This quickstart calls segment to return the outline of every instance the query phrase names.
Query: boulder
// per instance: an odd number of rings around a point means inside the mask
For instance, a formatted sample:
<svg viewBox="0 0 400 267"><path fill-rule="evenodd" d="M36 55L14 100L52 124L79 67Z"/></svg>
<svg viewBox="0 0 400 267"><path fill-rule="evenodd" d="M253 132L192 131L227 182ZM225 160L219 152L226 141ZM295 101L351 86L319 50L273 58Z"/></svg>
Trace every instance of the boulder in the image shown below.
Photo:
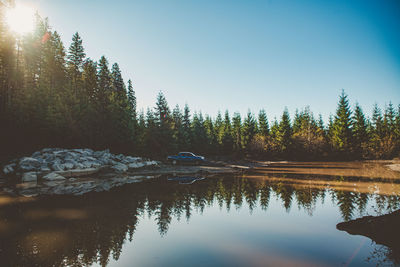
<svg viewBox="0 0 400 267"><path fill-rule="evenodd" d="M120 173L122 172L126 172L128 170L128 166L124 164L120 163L118 163L114 165L111 168L115 171Z"/></svg>
<svg viewBox="0 0 400 267"><path fill-rule="evenodd" d="M42 179L50 181L57 180L65 180L66 178L55 172L51 172L53 173L50 173L42 177Z"/></svg>
<svg viewBox="0 0 400 267"><path fill-rule="evenodd" d="M22 182L36 182L37 180L37 176L36 172L27 172L22 175Z"/></svg>
<svg viewBox="0 0 400 267"><path fill-rule="evenodd" d="M129 169L134 169L143 167L146 165L142 162L135 162L137 163L132 163L128 164Z"/></svg>
<svg viewBox="0 0 400 267"><path fill-rule="evenodd" d="M41 152L40 151L36 151L38 152L34 152L32 155L32 158L37 158L41 156Z"/></svg>
<svg viewBox="0 0 400 267"><path fill-rule="evenodd" d="M64 169L64 165L59 162L60 161L55 161L52 165L52 167L51 165L52 170L57 171L63 171Z"/></svg>
<svg viewBox="0 0 400 267"><path fill-rule="evenodd" d="M74 168L76 164L77 163L71 160L70 160L68 161L63 164L64 168L64 169L69 170Z"/></svg>
<svg viewBox="0 0 400 267"><path fill-rule="evenodd" d="M43 172L50 172L51 170L48 166L47 164L43 164L42 166L41 164L40 171Z"/></svg>
<svg viewBox="0 0 400 267"><path fill-rule="evenodd" d="M7 175L13 173L15 170L16 164L14 163L10 164L9 164L5 166L4 165L3 172L3 173Z"/></svg>
<svg viewBox="0 0 400 267"><path fill-rule="evenodd" d="M40 167L41 163L41 162L34 158L30 157L23 157L19 162L19 168L24 171L31 171L36 169Z"/></svg>

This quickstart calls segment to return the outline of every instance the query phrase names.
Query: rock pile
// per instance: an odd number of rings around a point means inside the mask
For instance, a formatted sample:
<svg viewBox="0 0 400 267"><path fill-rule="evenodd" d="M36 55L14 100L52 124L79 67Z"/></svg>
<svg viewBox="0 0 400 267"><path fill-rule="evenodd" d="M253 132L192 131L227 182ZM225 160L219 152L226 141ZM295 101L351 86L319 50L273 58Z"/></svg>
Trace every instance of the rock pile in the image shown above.
<svg viewBox="0 0 400 267"><path fill-rule="evenodd" d="M122 154L116 155L110 153L109 150L99 151L94 151L90 149L69 149L47 148L33 153L30 157L24 157L20 159L12 161L11 163L3 167L3 173L7 175L14 174L20 174L28 180L33 180L33 173L41 173L45 174L57 171L60 176L63 172L67 171L75 172L79 176L78 171L98 169L102 167L109 166L116 172L125 172L129 170L147 166L157 165L159 162L144 160L143 158L137 157L126 156ZM43 178L48 180L59 179L59 177L53 174L44 176Z"/></svg>
<svg viewBox="0 0 400 267"><path fill-rule="evenodd" d="M137 179L133 178L126 173L131 170L151 166L158 166L158 162L144 159L139 157L126 156L122 154L116 155L109 152L109 150L99 151L94 151L90 149L70 149L46 148L32 154L30 157L25 157L15 160L4 166L2 170L5 175L11 177L16 177L16 182L22 181L19 187L26 191L33 192L48 194L69 194L67 193L80 194L92 191L98 191L125 183L130 183ZM107 170L109 174L116 174L109 179L102 179L88 183L87 179L78 179L75 177L87 176L98 172L101 170Z"/></svg>

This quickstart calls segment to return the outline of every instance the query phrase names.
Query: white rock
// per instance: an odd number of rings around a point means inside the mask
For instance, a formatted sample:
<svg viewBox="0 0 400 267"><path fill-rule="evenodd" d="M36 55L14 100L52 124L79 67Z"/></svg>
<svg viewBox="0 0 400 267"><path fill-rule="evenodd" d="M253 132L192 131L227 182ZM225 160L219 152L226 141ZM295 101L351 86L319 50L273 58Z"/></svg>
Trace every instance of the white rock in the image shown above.
<svg viewBox="0 0 400 267"><path fill-rule="evenodd" d="M16 165L14 162L13 164L9 164L5 166L4 167L3 169L3 173L7 175L12 173L16 170L14 169Z"/></svg>
<svg viewBox="0 0 400 267"><path fill-rule="evenodd" d="M40 171L44 172L48 172L51 171L49 167L47 165L43 165L40 167Z"/></svg>
<svg viewBox="0 0 400 267"><path fill-rule="evenodd" d="M55 172L51 172L53 173L50 173L44 176L43 177L44 180L52 181L55 180L65 180L66 178L62 176Z"/></svg>
<svg viewBox="0 0 400 267"><path fill-rule="evenodd" d="M48 181L44 182L45 185L49 187L52 187L60 185L60 184L64 182L61 180L55 180L53 181Z"/></svg>
<svg viewBox="0 0 400 267"><path fill-rule="evenodd" d="M36 172L27 172L22 175L22 182L30 182L37 181L37 176Z"/></svg>
<svg viewBox="0 0 400 267"><path fill-rule="evenodd" d="M40 167L41 163L41 162L34 158L28 157L23 157L19 162L19 168L25 171L29 171L34 170L39 167Z"/></svg>
<svg viewBox="0 0 400 267"><path fill-rule="evenodd" d="M59 163L60 162L54 162L51 167L54 171L63 171L64 169L64 165Z"/></svg>
<svg viewBox="0 0 400 267"><path fill-rule="evenodd" d="M129 169L141 168L142 167L146 165L142 162L138 162L136 163L131 163L128 165Z"/></svg>
<svg viewBox="0 0 400 267"><path fill-rule="evenodd" d="M120 163L117 163L117 164L111 167L114 170L118 172L126 172L128 170L128 166L124 164Z"/></svg>
<svg viewBox="0 0 400 267"><path fill-rule="evenodd" d="M74 168L74 164L71 162L67 162L62 165L64 165L64 169L69 170Z"/></svg>
<svg viewBox="0 0 400 267"><path fill-rule="evenodd" d="M41 154L41 152L40 151L36 151L38 152L34 152L32 155L32 158L38 158Z"/></svg>

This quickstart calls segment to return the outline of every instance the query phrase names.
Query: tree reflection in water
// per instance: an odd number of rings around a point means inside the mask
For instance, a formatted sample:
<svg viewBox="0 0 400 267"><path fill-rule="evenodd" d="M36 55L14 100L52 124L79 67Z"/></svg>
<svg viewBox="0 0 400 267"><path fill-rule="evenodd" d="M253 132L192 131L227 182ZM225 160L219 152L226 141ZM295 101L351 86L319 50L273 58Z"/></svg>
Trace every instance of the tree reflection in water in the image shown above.
<svg viewBox="0 0 400 267"><path fill-rule="evenodd" d="M207 208L217 204L228 211L233 208L239 209L245 202L251 211L258 207L267 212L271 197L279 198L287 213L295 205L311 216L315 210L317 201L324 201L327 196L337 205L344 220L352 219L356 212L363 214L368 203L373 205L378 213L385 213L399 208L400 200L399 195L376 195L358 192L354 190L342 190L310 184L297 185L284 180L256 179L241 177L214 177L199 181L191 185L181 185L177 182L169 181L164 177L115 189L109 192L87 194L80 197L63 196L38 198L31 201L17 201L0 204L0 257L3 266L30 265L50 266L73 266L90 265L96 262L104 266L109 262L110 258L119 259L125 240L134 241L134 234L139 217L146 215L151 216L157 222L159 234L165 235L173 218L189 220L194 212L201 213Z"/></svg>

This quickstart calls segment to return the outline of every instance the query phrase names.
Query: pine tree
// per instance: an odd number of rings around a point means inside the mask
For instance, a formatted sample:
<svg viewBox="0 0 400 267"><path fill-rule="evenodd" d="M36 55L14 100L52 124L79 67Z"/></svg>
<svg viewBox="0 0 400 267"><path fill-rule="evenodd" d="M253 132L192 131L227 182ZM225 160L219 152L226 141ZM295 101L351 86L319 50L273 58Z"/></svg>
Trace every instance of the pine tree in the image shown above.
<svg viewBox="0 0 400 267"><path fill-rule="evenodd" d="M259 133L264 137L266 138L269 134L269 126L267 117L266 113L264 109L261 109L259 113L258 120L259 129Z"/></svg>
<svg viewBox="0 0 400 267"><path fill-rule="evenodd" d="M137 114L136 113L137 106L135 92L133 88L132 82L129 78L128 83L128 99L130 112L132 120L136 121Z"/></svg>
<svg viewBox="0 0 400 267"><path fill-rule="evenodd" d="M122 98L126 96L126 91L125 86L121 73L118 63L114 63L112 66L111 73L111 79L112 87L112 91L116 92Z"/></svg>
<svg viewBox="0 0 400 267"><path fill-rule="evenodd" d="M289 113L287 108L285 108L282 115L280 123L279 122L279 127L276 139L277 139L280 148L279 149L281 153L286 153L291 148L292 140L291 138L292 134L292 130Z"/></svg>
<svg viewBox="0 0 400 267"><path fill-rule="evenodd" d="M174 144L173 149L176 151L182 151L185 147L184 133L183 120L183 116L179 106L177 104L173 110L172 115L173 125L172 123L173 133Z"/></svg>
<svg viewBox="0 0 400 267"><path fill-rule="evenodd" d="M214 154L218 151L216 150L217 144L217 138L215 132L213 121L211 117L207 115L205 120L204 122L204 126L207 142L207 146L205 150L206 153L210 154Z"/></svg>
<svg viewBox="0 0 400 267"><path fill-rule="evenodd" d="M295 133L299 131L300 131L301 123L301 117L299 113L298 109L296 109L295 114L293 121L293 132Z"/></svg>
<svg viewBox="0 0 400 267"><path fill-rule="evenodd" d="M395 111L392 103L390 102L388 106L385 109L383 120L383 137L381 141L383 152L384 159L385 158L389 158L389 159L393 157L397 149L396 135L395 128Z"/></svg>
<svg viewBox="0 0 400 267"><path fill-rule="evenodd" d="M332 133L331 140L334 151L338 152L344 156L348 156L351 152L352 142L352 131L351 127L352 123L351 116L351 112L348 101L347 96L343 89L340 96L338 105L334 119L332 127Z"/></svg>
<svg viewBox="0 0 400 267"><path fill-rule="evenodd" d="M183 123L183 143L184 145L182 149L185 150L189 150L190 147L191 149L191 128L190 111L189 106L186 104L185 103L183 118L182 125Z"/></svg>
<svg viewBox="0 0 400 267"><path fill-rule="evenodd" d="M223 150L224 154L231 154L233 149L233 142L232 131L232 127L228 110L226 110L225 114L225 118L223 123L223 127L222 140Z"/></svg>
<svg viewBox="0 0 400 267"><path fill-rule="evenodd" d="M75 96L77 96L78 80L80 77L83 65L84 59L86 56L82 43L82 39L77 31L73 36L72 38L72 42L69 48L67 58L67 63L68 67L72 80L72 86L74 90Z"/></svg>
<svg viewBox="0 0 400 267"><path fill-rule="evenodd" d="M366 151L366 147L369 140L367 129L368 124L364 114L361 108L357 102L356 104L352 120L353 124L352 123L353 135L353 148L354 152L358 158L364 156L365 156Z"/></svg>
<svg viewBox="0 0 400 267"><path fill-rule="evenodd" d="M381 141L382 141L384 137L384 133L383 120L382 113L380 109L376 103L375 103L372 114L371 125L371 141L370 145L371 151L374 157L378 157L379 158L383 156L382 145Z"/></svg>
<svg viewBox="0 0 400 267"><path fill-rule="evenodd" d="M236 112L235 112L233 116L232 123L233 121L233 127L232 132L233 130L233 135L234 151L239 152L242 150L242 128L241 117L240 113Z"/></svg>
<svg viewBox="0 0 400 267"><path fill-rule="evenodd" d="M167 154L167 152L172 150L173 140L172 126L171 113L166 99L163 93L160 91L158 95L154 114L156 119L158 138L158 142L160 146L158 151L162 154Z"/></svg>
<svg viewBox="0 0 400 267"><path fill-rule="evenodd" d="M97 91L97 63L91 60L92 59L86 59L83 68L82 78L83 82L83 89L81 93L81 98L84 99L84 102L87 103L91 102L95 96Z"/></svg>
<svg viewBox="0 0 400 267"><path fill-rule="evenodd" d="M160 143L159 143L157 131L158 131L157 122L153 112L148 108L147 107L146 118L146 126L144 136L144 144L145 142L144 154L151 155L156 152L160 152L161 150Z"/></svg>
<svg viewBox="0 0 400 267"><path fill-rule="evenodd" d="M110 97L111 91L111 82L110 71L108 67L108 62L104 55L103 57L102 55L98 64L98 71L97 75L98 79L98 84L96 94L96 101L97 101L99 105L104 107L108 105L109 95Z"/></svg>
<svg viewBox="0 0 400 267"><path fill-rule="evenodd" d="M250 148L250 145L254 137L257 132L257 122L254 117L250 110L249 110L243 124L243 147L247 150L251 149Z"/></svg>
<svg viewBox="0 0 400 267"><path fill-rule="evenodd" d="M218 150L222 148L222 143L223 127L223 123L222 116L220 111L218 111L217 116L215 120L215 129L218 145Z"/></svg>
<svg viewBox="0 0 400 267"><path fill-rule="evenodd" d="M399 104L397 111L395 119L395 135L397 142L397 153L399 153L400 151L400 106Z"/></svg>
<svg viewBox="0 0 400 267"><path fill-rule="evenodd" d="M323 133L325 132L325 128L322 116L323 115L319 114L318 121L317 125L318 125L319 130L323 132Z"/></svg>
<svg viewBox="0 0 400 267"><path fill-rule="evenodd" d="M201 153L205 151L204 144L206 144L207 140L206 132L204 126L203 115L200 113L197 114L196 111L193 116L192 124L191 129L192 127L192 147L194 152L197 153Z"/></svg>

